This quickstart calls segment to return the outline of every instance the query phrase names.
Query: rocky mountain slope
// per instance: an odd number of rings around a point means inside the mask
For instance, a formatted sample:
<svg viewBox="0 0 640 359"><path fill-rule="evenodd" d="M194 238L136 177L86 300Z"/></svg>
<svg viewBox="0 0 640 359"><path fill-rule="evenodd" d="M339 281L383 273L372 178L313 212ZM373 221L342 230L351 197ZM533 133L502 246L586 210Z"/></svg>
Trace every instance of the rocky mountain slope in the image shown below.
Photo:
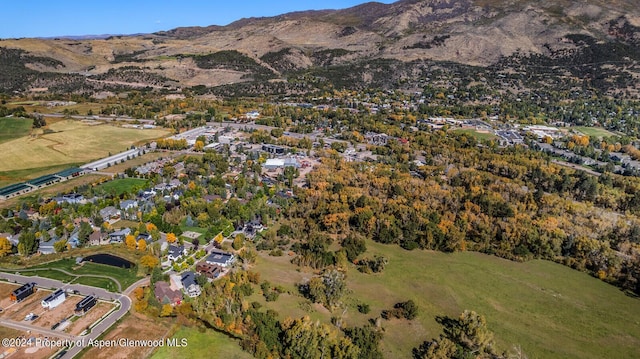
<svg viewBox="0 0 640 359"><path fill-rule="evenodd" d="M608 85L606 80L600 84L605 92L616 86L632 87L639 74L640 48L640 11L633 0L565 0L550 2L526 0L402 0L389 5L372 2L347 9L289 13L275 17L243 19L226 26L180 28L148 35L118 36L105 39L5 39L0 41L0 60L19 57L19 63L12 62L11 75L6 74L7 61L0 62L0 88L7 92L48 88L81 92L116 86L162 88L203 86L208 87L240 83L265 84L275 88L284 86L283 81L308 75L338 83L345 78L354 86L390 86L405 78L414 79L449 63L462 68L491 68L495 71L516 72L542 68L559 76L582 77L595 72L613 73L614 77ZM380 83L376 80L382 72L387 72Z"/></svg>

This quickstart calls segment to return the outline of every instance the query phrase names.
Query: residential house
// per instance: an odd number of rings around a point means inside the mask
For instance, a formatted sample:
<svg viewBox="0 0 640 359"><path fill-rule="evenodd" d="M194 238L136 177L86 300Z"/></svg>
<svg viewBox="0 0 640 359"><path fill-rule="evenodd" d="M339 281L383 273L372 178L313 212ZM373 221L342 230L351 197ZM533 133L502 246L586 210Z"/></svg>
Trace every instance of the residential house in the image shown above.
<svg viewBox="0 0 640 359"><path fill-rule="evenodd" d="M177 246L173 245L170 245L169 248L168 255L168 259L171 261L176 261L182 257L182 256L188 254L184 245Z"/></svg>
<svg viewBox="0 0 640 359"><path fill-rule="evenodd" d="M187 295L192 298L199 296L201 293L201 288L197 283L195 279L195 273L189 271L182 274L182 278L181 279L184 290Z"/></svg>
<svg viewBox="0 0 640 359"><path fill-rule="evenodd" d="M62 239L54 235L47 241L40 240L39 244L38 251L41 254L51 254L55 253L54 245L55 243L60 241Z"/></svg>
<svg viewBox="0 0 640 359"><path fill-rule="evenodd" d="M125 214L125 218L129 219L130 220L137 220L137 214L136 214L138 207L138 202L135 200L125 200L121 202L120 203L120 207L121 211Z"/></svg>
<svg viewBox="0 0 640 359"><path fill-rule="evenodd" d="M46 297L41 301L41 304L43 308L52 309L63 303L66 299L66 293L63 289L59 289L57 290Z"/></svg>
<svg viewBox="0 0 640 359"><path fill-rule="evenodd" d="M145 241L147 245L151 243L153 241L151 235L147 233L141 233L137 236L136 240L138 241L143 240Z"/></svg>
<svg viewBox="0 0 640 359"><path fill-rule="evenodd" d="M235 256L231 253L213 249L210 254L205 260L206 263L220 266L224 268L230 267L235 261Z"/></svg>
<svg viewBox="0 0 640 359"><path fill-rule="evenodd" d="M217 278L221 273L223 269L219 266L214 264L210 264L206 262L200 262L196 264L196 271L201 274L212 280Z"/></svg>
<svg viewBox="0 0 640 359"><path fill-rule="evenodd" d="M131 234L131 229L129 228L125 228L118 231L110 233L109 236L109 242L113 244L114 243L123 243L125 240L127 235Z"/></svg>
<svg viewBox="0 0 640 359"><path fill-rule="evenodd" d="M102 241L104 238L103 233L99 230L95 230L89 237L89 244L92 245L100 245Z"/></svg>
<svg viewBox="0 0 640 359"><path fill-rule="evenodd" d="M108 206L99 211L100 216L102 217L105 222L112 220L120 219L121 213L121 211L116 208L112 206Z"/></svg>
<svg viewBox="0 0 640 359"><path fill-rule="evenodd" d="M157 299L161 304L165 304L178 305L180 304L183 298L181 292L171 289L170 285L166 282L155 282L155 288L154 293Z"/></svg>

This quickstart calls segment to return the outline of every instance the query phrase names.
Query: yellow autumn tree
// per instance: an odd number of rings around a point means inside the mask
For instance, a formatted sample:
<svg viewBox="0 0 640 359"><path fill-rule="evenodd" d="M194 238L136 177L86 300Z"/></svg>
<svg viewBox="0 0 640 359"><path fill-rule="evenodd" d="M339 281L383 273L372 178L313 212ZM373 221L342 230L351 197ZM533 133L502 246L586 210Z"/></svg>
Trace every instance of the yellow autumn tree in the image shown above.
<svg viewBox="0 0 640 359"><path fill-rule="evenodd" d="M5 237L1 237L3 238L0 238L0 257L3 257L8 255L12 253L12 245L10 241Z"/></svg>
<svg viewBox="0 0 640 359"><path fill-rule="evenodd" d="M152 255L149 254L142 257L141 256L140 263L139 261L140 266L147 268L149 270L153 269L155 267L159 264L159 259L156 257Z"/></svg>
<svg viewBox="0 0 640 359"><path fill-rule="evenodd" d="M177 238L175 234L173 233L167 233L166 238L167 242L172 244L176 242L177 240Z"/></svg>
<svg viewBox="0 0 640 359"><path fill-rule="evenodd" d="M127 235L125 239L125 243L128 248L135 251L137 244L135 237L133 235L129 234L130 235Z"/></svg>
<svg viewBox="0 0 640 359"><path fill-rule="evenodd" d="M170 304L166 304L162 306L162 309L160 315L162 317L167 317L172 315L173 313L173 308Z"/></svg>
<svg viewBox="0 0 640 359"><path fill-rule="evenodd" d="M145 251L147 247L147 244L145 240L141 239L137 242L138 248L138 250L143 251Z"/></svg>

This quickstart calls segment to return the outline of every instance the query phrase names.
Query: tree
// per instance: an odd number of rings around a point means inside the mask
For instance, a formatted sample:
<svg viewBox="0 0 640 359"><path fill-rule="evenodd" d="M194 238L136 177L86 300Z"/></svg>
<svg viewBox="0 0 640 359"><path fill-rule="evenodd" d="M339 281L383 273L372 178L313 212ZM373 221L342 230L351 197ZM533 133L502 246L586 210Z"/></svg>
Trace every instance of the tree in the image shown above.
<svg viewBox="0 0 640 359"><path fill-rule="evenodd" d="M0 237L0 257L3 257L8 255L12 253L12 243L5 237Z"/></svg>
<svg viewBox="0 0 640 359"><path fill-rule="evenodd" d="M125 241L126 246L131 250L135 250L137 246L137 243L135 237L132 235L130 234L126 236Z"/></svg>
<svg viewBox="0 0 640 359"><path fill-rule="evenodd" d="M165 317L172 316L173 314L173 307L169 304L164 304L162 307L162 309L160 315L161 317Z"/></svg>
<svg viewBox="0 0 640 359"><path fill-rule="evenodd" d="M159 262L158 258L149 254L148 254L140 258L140 265L143 267L147 268L147 271L151 270L158 266Z"/></svg>
<svg viewBox="0 0 640 359"><path fill-rule="evenodd" d="M24 230L19 237L18 251L21 255L26 256L33 254L37 251L39 244L34 233L28 230Z"/></svg>
<svg viewBox="0 0 640 359"><path fill-rule="evenodd" d="M171 244L175 243L177 240L177 238L175 234L173 233L167 233L166 238L167 242Z"/></svg>
<svg viewBox="0 0 640 359"><path fill-rule="evenodd" d="M146 241L144 239L140 239L137 243L138 247L138 250L142 251L146 251L147 245Z"/></svg>
<svg viewBox="0 0 640 359"><path fill-rule="evenodd" d="M289 319L284 321L282 325L284 333L282 343L285 357L301 359L315 359L330 358L343 359L350 358L355 359L359 357L360 349L352 343L348 337L340 337L331 326L312 321L308 316L300 319L294 320Z"/></svg>
<svg viewBox="0 0 640 359"><path fill-rule="evenodd" d="M88 240L93 231L93 229L89 223L82 221L80 224L80 226L78 234L78 239L81 245L84 245Z"/></svg>
<svg viewBox="0 0 640 359"><path fill-rule="evenodd" d="M244 241L244 235L242 234L238 234L234 239L233 243L232 244L233 249L238 250L243 247Z"/></svg>
<svg viewBox="0 0 640 359"><path fill-rule="evenodd" d="M68 243L66 239L64 239L54 243L54 250L57 252L55 253L60 253L65 252L68 248Z"/></svg>
<svg viewBox="0 0 640 359"><path fill-rule="evenodd" d="M194 146L194 151L199 151L197 152L203 151L205 146L204 142L200 141L196 141L195 145Z"/></svg>
<svg viewBox="0 0 640 359"><path fill-rule="evenodd" d="M413 349L414 358L436 359L445 358L468 358L504 359L505 357L496 353L493 348L493 333L487 328L485 318L473 311L465 310L458 319L447 317L440 317L436 319L443 327L443 333L440 338L425 342L417 348Z"/></svg>
<svg viewBox="0 0 640 359"><path fill-rule="evenodd" d="M139 301L143 299L144 297L144 291L143 287L138 287L133 291L134 297L135 299Z"/></svg>

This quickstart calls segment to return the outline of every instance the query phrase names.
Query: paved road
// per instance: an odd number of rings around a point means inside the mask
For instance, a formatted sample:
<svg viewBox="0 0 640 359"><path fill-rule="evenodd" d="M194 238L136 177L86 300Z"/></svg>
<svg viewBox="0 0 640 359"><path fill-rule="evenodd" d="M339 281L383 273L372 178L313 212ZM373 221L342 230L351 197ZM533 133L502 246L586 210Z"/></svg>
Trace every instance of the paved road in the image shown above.
<svg viewBox="0 0 640 359"><path fill-rule="evenodd" d="M61 288L66 290L75 291L82 295L94 295L99 298L105 300L114 300L120 303L119 307L103 320L91 329L90 333L86 335L78 337L64 333L48 330L34 326L23 324L6 320L0 320L0 324L14 328L24 330L29 330L47 335L60 337L68 339L84 338L86 342L95 339L111 327L117 321L123 317L130 309L132 304L128 295L136 288L141 285L145 285L149 283L149 278L147 277L140 280L128 287L122 294L110 292L104 289L78 284L69 284L53 279L38 277L23 276L23 275L0 272L0 277L11 282L21 283L34 282L40 287L54 289ZM62 358L70 359L77 355L84 348L80 347L73 347L66 352ZM16 326L20 324L22 328Z"/></svg>

